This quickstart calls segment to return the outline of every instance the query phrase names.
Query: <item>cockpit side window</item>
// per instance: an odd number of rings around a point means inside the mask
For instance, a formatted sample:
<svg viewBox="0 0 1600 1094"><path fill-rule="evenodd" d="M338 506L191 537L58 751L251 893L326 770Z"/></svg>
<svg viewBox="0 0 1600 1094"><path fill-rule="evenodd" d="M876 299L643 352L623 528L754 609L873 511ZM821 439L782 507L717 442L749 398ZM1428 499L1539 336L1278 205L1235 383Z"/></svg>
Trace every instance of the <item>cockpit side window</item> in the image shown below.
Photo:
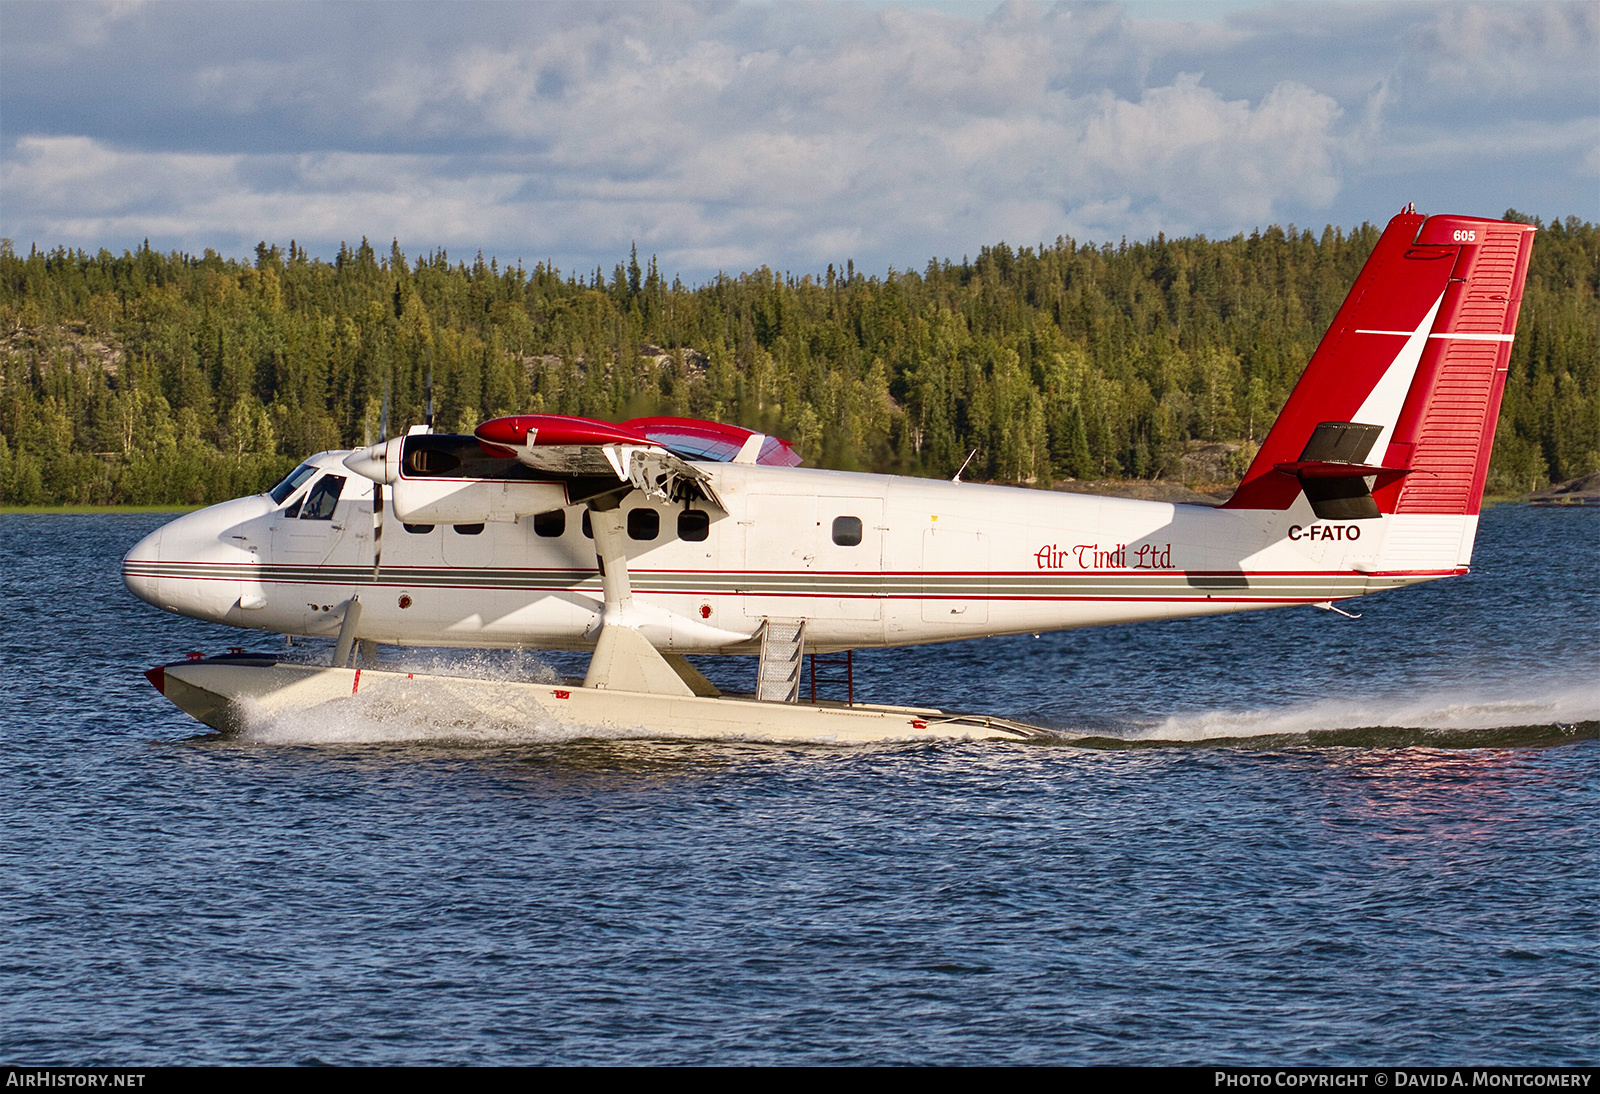
<svg viewBox="0 0 1600 1094"><path fill-rule="evenodd" d="M281 504L286 500L318 470L313 464L305 463L297 467L283 480L268 492L275 503Z"/></svg>
<svg viewBox="0 0 1600 1094"><path fill-rule="evenodd" d="M346 480L344 476L326 475L317 481L308 493L300 513L300 519L329 520L333 516L335 505Z"/></svg>

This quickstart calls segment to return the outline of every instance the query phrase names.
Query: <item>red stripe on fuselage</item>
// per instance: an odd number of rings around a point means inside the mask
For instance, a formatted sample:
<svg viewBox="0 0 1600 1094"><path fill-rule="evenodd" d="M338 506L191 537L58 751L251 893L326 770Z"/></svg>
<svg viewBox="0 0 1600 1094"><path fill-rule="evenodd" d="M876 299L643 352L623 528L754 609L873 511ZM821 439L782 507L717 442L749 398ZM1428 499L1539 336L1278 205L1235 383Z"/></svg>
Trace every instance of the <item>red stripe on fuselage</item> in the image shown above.
<svg viewBox="0 0 1600 1094"><path fill-rule="evenodd" d="M971 592L925 593L918 590L846 592L836 591L709 589L651 587L648 583L635 579L633 592L660 596L830 599L835 600L909 600L995 602L1098 602L1243 603L1266 604L1316 603L1329 599L1327 592L1292 596L1223 596L1197 588L1182 596L1161 595L983 594L976 589ZM867 578L874 577L1060 578L1111 579L1144 577L1262 579L1290 577L1311 578L1359 577L1380 579L1437 578L1466 574L1467 567L1450 569L1371 571L1095 571L804 571L804 576ZM353 581L346 578L284 578L252 574L258 584L282 586L331 586L406 589L434 588L493 591L577 591L580 583L560 589L531 590L525 585L450 582L439 578L389 581ZM630 576L641 577L646 574L712 574L736 577L771 575L794 576L796 571L633 571ZM570 572L570 568L464 568L479 572L499 572L507 575ZM184 575L166 580L238 581L238 573L213 576ZM160 565L238 567L242 570L251 564L219 563L172 563ZM598 570L578 579L579 583L598 578ZM1343 599L1367 594L1353 591L1336 598Z"/></svg>

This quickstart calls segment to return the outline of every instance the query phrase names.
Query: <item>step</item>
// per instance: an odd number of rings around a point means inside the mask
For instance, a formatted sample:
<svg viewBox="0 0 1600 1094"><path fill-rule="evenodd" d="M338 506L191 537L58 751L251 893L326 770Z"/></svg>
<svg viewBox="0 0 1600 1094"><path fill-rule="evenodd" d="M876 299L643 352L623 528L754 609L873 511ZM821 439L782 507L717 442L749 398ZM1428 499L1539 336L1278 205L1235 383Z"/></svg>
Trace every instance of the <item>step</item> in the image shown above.
<svg viewBox="0 0 1600 1094"><path fill-rule="evenodd" d="M804 644L804 620L779 620L767 618L762 626L762 643L756 693L758 699L791 703L798 702Z"/></svg>

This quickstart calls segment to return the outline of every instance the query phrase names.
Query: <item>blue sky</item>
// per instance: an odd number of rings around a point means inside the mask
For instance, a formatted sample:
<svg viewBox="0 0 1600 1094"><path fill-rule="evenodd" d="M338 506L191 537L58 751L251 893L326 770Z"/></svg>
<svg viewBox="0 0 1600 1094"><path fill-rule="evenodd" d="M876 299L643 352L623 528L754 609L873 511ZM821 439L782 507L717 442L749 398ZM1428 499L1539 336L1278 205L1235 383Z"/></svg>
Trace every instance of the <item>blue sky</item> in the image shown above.
<svg viewBox="0 0 1600 1094"><path fill-rule="evenodd" d="M343 240L498 257L501 262L552 260L564 270L610 269L633 243L689 282L763 265L801 273L850 260L871 273L970 254L989 243L1247 232L1259 226L1380 223L1409 200L1423 210L1496 216L1508 209L1600 220L1600 3L1181 3L538 3L2 3L0 7L0 233L17 245L204 250L247 256L258 240L299 243L327 258Z"/></svg>

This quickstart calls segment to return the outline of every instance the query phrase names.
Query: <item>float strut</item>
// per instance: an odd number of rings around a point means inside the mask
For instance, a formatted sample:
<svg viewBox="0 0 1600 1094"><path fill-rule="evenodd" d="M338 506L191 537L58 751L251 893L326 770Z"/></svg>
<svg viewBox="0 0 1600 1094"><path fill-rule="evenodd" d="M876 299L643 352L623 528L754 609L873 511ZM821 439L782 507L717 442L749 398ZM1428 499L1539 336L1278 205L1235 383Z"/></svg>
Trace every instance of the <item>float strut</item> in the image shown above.
<svg viewBox="0 0 1600 1094"><path fill-rule="evenodd" d="M357 594L347 602L334 653L333 668L345 668L349 666L356 639L356 631L359 626L362 608Z"/></svg>
<svg viewBox="0 0 1600 1094"><path fill-rule="evenodd" d="M600 496L587 502L604 595L602 626L583 686L587 688L611 689L663 695L692 696L695 688L644 636L635 625L631 587L628 571L624 522L620 493Z"/></svg>

